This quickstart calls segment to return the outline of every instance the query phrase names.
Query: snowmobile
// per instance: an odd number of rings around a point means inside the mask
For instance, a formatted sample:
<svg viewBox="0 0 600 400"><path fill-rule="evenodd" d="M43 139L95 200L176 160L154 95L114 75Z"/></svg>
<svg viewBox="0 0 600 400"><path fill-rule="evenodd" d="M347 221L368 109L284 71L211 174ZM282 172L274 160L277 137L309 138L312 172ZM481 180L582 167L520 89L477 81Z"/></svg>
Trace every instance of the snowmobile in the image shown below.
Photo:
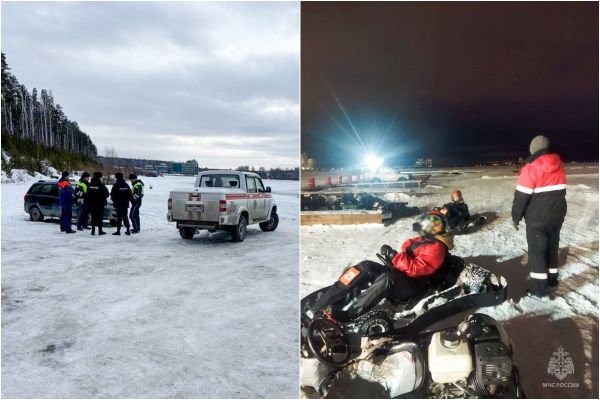
<svg viewBox="0 0 600 400"><path fill-rule="evenodd" d="M520 382L518 369L513 360L513 348L502 326L492 318L483 314L470 314L458 324L445 328L417 334L381 336L375 339L363 340L362 353L350 362L340 366L326 365L315 358L301 357L301 386L304 393L332 398L499 398L525 398ZM322 328L336 330L330 321L330 328Z"/></svg>
<svg viewBox="0 0 600 400"><path fill-rule="evenodd" d="M356 287L341 300L324 308L319 300L333 285L318 290L301 299L301 324L302 354L307 357L314 357L327 366L342 366L362 353L361 340L367 338L413 335L448 316L470 309L501 304L506 298L506 279L472 263L466 265L461 258L449 255L444 264L438 271L423 282L414 298L403 301L384 299L358 317L341 322L332 316L342 313L355 302L362 291L367 290L371 282ZM384 250L386 246L376 255L385 268L394 268L391 254Z"/></svg>

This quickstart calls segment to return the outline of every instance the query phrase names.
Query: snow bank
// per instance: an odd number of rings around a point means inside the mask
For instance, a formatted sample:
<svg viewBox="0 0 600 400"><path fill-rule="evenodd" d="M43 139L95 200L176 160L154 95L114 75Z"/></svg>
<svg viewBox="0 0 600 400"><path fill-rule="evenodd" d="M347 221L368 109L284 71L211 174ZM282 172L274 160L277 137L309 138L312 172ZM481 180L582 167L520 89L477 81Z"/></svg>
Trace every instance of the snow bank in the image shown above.
<svg viewBox="0 0 600 400"><path fill-rule="evenodd" d="M37 172L34 173L34 175L30 175L26 170L20 169L12 169L9 175L2 171L1 176L1 183L4 184L10 183L27 184L32 183L39 180L45 179L49 179L48 177Z"/></svg>

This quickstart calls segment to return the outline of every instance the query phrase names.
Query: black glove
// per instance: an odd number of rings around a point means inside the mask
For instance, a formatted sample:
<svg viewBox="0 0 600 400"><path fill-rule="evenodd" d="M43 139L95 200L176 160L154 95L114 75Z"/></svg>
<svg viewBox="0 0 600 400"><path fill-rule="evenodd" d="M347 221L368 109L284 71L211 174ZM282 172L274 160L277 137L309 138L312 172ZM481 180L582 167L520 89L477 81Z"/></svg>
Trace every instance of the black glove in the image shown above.
<svg viewBox="0 0 600 400"><path fill-rule="evenodd" d="M386 244L387 245L383 245L380 249L380 252L382 255L390 260L391 260L396 256L397 252L390 246Z"/></svg>
<svg viewBox="0 0 600 400"><path fill-rule="evenodd" d="M515 229L515 230L519 231L519 222L513 221L513 225Z"/></svg>

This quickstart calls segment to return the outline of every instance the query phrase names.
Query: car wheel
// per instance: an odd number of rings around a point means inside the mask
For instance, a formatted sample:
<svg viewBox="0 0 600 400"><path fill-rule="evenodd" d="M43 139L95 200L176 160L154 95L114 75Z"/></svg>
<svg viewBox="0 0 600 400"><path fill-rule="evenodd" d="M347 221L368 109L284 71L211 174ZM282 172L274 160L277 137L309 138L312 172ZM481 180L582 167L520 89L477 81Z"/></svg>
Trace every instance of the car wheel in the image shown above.
<svg viewBox="0 0 600 400"><path fill-rule="evenodd" d="M32 206L29 211L30 219L33 221L43 221L44 217L41 211L37 206Z"/></svg>
<svg viewBox="0 0 600 400"><path fill-rule="evenodd" d="M371 183L381 183L381 179L377 177L371 179Z"/></svg>
<svg viewBox="0 0 600 400"><path fill-rule="evenodd" d="M271 214L271 217L269 221L263 222L259 224L260 229L265 232L270 232L275 231L278 225L279 219L278 215L274 210Z"/></svg>
<svg viewBox="0 0 600 400"><path fill-rule="evenodd" d="M193 238L195 234L195 229L187 227L184 227L179 229L180 236L184 239L188 240Z"/></svg>
<svg viewBox="0 0 600 400"><path fill-rule="evenodd" d="M238 224L232 228L231 234L232 238L232 241L237 242L242 242L245 238L246 230L248 222L247 223L247 218L245 215L241 215Z"/></svg>

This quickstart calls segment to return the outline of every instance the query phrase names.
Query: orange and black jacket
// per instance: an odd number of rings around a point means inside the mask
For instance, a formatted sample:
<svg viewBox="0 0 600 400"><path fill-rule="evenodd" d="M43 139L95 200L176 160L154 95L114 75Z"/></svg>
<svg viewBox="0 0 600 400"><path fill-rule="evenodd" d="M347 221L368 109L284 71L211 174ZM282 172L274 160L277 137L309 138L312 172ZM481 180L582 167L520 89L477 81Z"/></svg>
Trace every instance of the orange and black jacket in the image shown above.
<svg viewBox="0 0 600 400"><path fill-rule="evenodd" d="M559 156L545 149L532 154L526 161L526 165L521 169L514 196L512 211L512 219L516 224L524 217L527 223L563 223L567 210L566 197L566 188L567 182L563 164Z"/></svg>
<svg viewBox="0 0 600 400"><path fill-rule="evenodd" d="M58 182L59 192L59 205L69 207L72 205L74 193L74 189L71 186L68 180L64 178L60 178Z"/></svg>

